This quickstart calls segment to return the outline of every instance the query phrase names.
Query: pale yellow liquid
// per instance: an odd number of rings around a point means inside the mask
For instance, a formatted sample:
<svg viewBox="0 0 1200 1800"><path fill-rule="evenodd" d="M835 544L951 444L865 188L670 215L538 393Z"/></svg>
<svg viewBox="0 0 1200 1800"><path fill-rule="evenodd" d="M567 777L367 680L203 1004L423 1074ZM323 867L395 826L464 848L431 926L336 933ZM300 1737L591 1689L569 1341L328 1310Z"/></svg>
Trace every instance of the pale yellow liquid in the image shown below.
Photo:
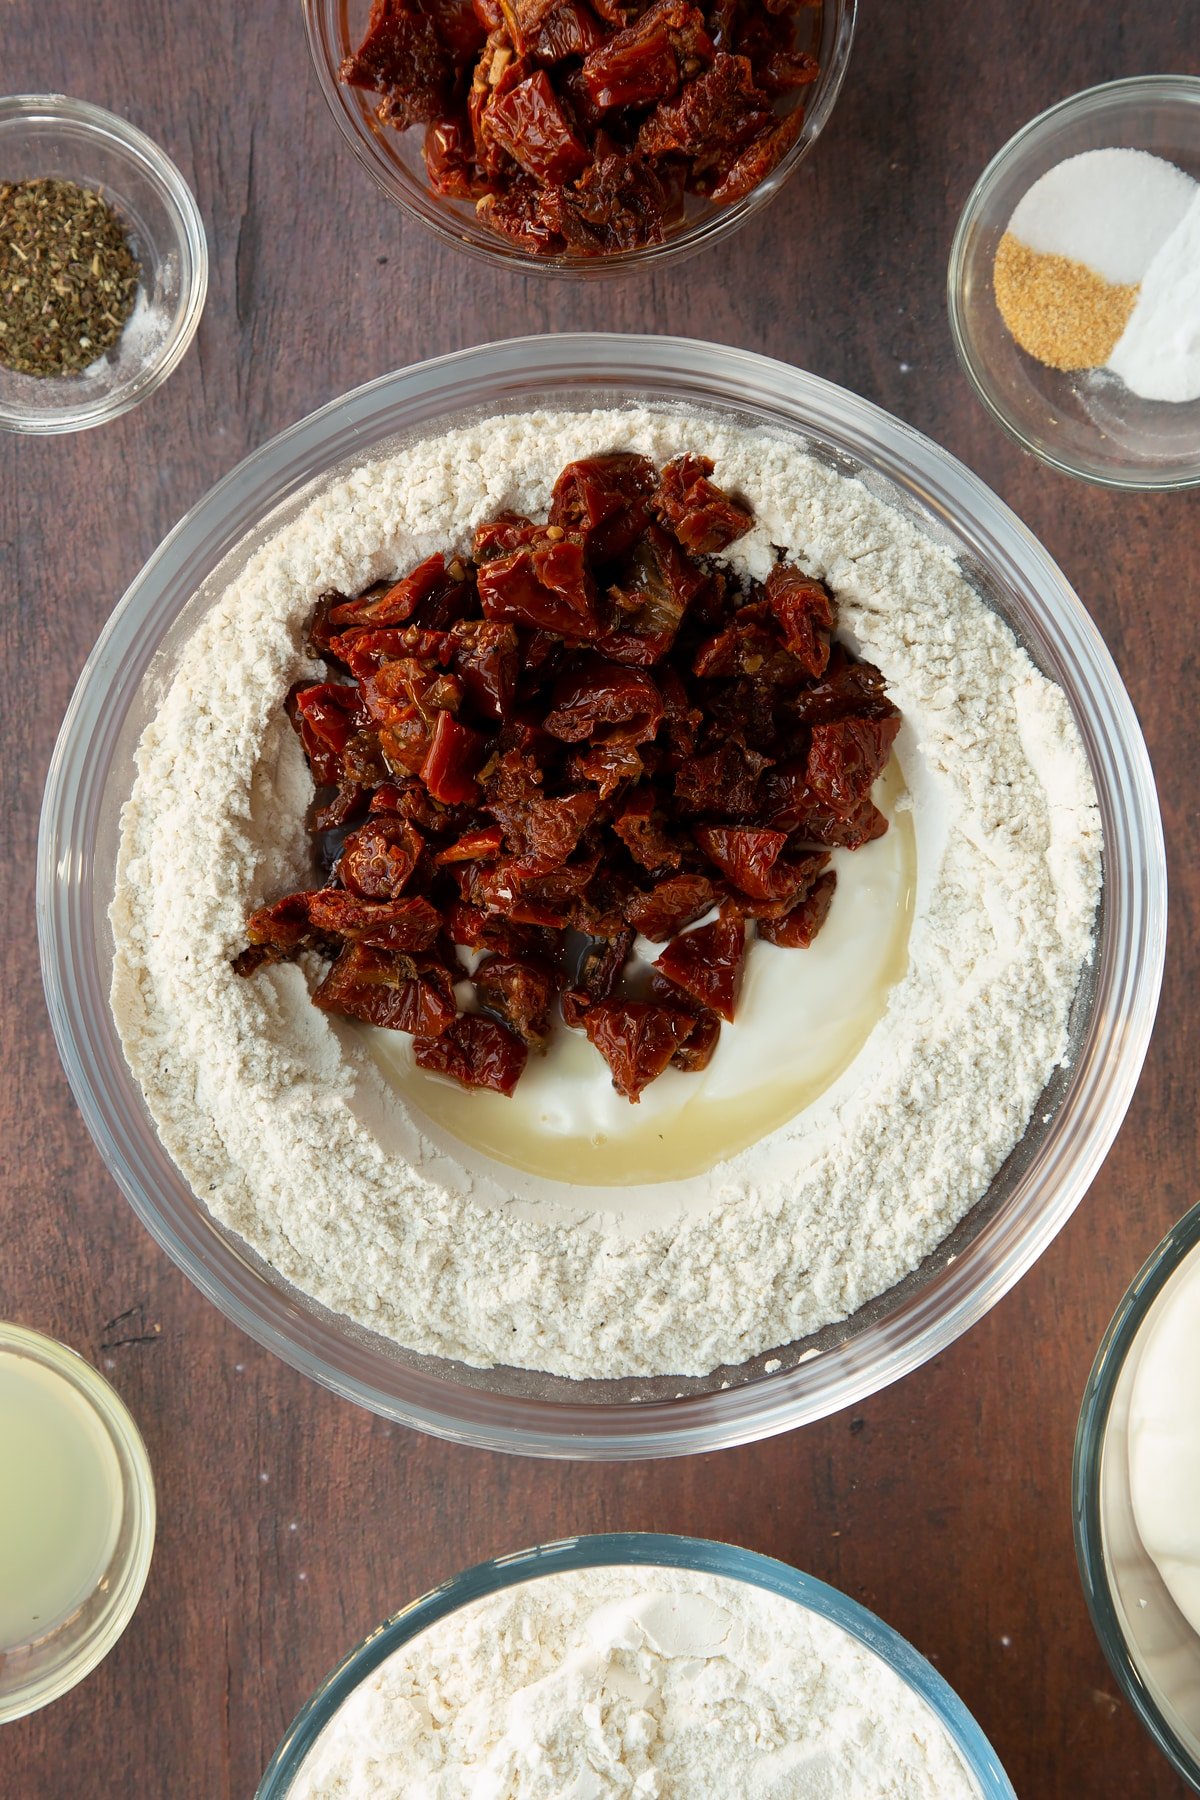
<svg viewBox="0 0 1200 1800"><path fill-rule="evenodd" d="M100 1421L66 1380L23 1355L0 1350L0 1653L25 1647L51 1635L74 1614L105 1579L118 1536L123 1501L118 1458Z"/></svg>
<svg viewBox="0 0 1200 1800"><path fill-rule="evenodd" d="M811 949L794 951L753 943L739 1016L754 1031L755 985L795 980L798 999L781 1039L778 1013L771 1026L781 1052L759 1079L728 1092L729 1083L667 1070L635 1106L619 1103L611 1129L551 1127L556 1098L593 1074L608 1083L596 1053L582 1033L556 1029L544 1058L531 1059L512 1100L484 1090L469 1091L414 1066L409 1039L385 1030L367 1033L374 1056L417 1120L423 1115L456 1139L495 1160L537 1176L576 1185L632 1186L696 1176L761 1140L810 1106L852 1065L881 1017L892 989L906 971L916 883L916 836L910 810L897 810L906 788L894 759L875 788L875 799L890 819L890 831L876 844L856 853L834 853L840 881L829 922ZM805 995L805 958L826 956L839 934L837 976L831 993L828 975L810 1005ZM867 856L881 869L867 900L853 901L841 890ZM729 1055L736 1041L727 1026L717 1055Z"/></svg>

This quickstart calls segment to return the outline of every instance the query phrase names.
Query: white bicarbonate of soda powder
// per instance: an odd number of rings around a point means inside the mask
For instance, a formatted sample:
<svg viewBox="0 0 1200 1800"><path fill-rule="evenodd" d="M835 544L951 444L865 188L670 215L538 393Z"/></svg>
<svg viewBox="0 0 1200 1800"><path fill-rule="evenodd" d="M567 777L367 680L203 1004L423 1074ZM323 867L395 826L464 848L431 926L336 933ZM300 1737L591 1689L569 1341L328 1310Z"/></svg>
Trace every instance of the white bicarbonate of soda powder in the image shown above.
<svg viewBox="0 0 1200 1800"><path fill-rule="evenodd" d="M619 1566L549 1576L486 1597L438 1622L385 1660L343 1704L310 1752L291 1791L294 1800L922 1800L978 1800L979 1789L933 1710L883 1660L839 1627L792 1601L729 1578L645 1566Z"/></svg>

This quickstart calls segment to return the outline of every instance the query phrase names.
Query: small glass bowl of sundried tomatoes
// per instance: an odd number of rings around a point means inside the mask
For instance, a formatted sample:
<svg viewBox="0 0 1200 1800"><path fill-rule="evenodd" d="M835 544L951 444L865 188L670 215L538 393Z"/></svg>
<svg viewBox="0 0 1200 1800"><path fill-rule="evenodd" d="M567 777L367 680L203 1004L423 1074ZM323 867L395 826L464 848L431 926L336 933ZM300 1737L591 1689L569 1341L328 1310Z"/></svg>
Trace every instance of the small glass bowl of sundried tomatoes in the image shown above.
<svg viewBox="0 0 1200 1800"><path fill-rule="evenodd" d="M558 274L590 275L688 256L743 223L769 201L811 148L832 110L843 80L853 34L856 0L525 0L303 0L310 47L323 93L345 137L382 190L444 238L483 257Z"/></svg>

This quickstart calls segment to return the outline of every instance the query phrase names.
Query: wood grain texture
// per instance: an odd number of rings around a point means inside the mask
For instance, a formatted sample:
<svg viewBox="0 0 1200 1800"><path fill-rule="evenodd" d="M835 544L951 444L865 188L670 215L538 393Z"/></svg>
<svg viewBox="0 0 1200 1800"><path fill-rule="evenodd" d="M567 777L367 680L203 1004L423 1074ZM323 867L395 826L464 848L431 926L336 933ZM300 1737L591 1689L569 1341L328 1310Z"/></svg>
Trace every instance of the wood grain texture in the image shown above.
<svg viewBox="0 0 1200 1800"><path fill-rule="evenodd" d="M659 1527L725 1537L797 1563L874 1607L936 1662L991 1736L1023 1800L1178 1797L1183 1791L1121 1701L1090 1629L1073 1561L1068 1489L1075 1412L1097 1341L1126 1283L1165 1229L1195 1199L1198 937L1192 770L1198 753L1194 590L1200 496L1113 496L1053 475L1016 450L982 413L955 366L942 301L946 257L957 212L981 167L1018 124L1065 93L1122 74L1197 67L1193 9L1164 0L1129 10L1088 0L930 1L918 8L868 0L840 107L812 159L772 208L727 244L667 274L576 287L482 270L391 210L342 146L315 86L294 1L121 0L86 9L65 0L0 0L0 67L8 90L61 90L113 107L166 146L194 186L209 232L213 283L196 345L170 383L136 413L75 439L0 441L0 774L5 855L0 1313L61 1336L106 1370L143 1426L159 1483L160 1537L137 1620L100 1671L49 1711L0 1730L0 1794L8 1800L246 1800L289 1718L337 1657L391 1609L472 1561L572 1531ZM1123 1134L1078 1215L1016 1292L938 1361L861 1408L772 1443L684 1462L612 1467L556 1466L465 1451L394 1428L318 1390L240 1335L157 1253L99 1164L62 1077L45 1015L34 949L33 859L43 774L74 679L107 613L162 535L240 456L338 392L407 361L514 333L594 327L676 331L771 353L850 386L946 444L1009 501L1059 560L1097 619L1128 682L1160 774L1174 885L1168 973L1157 1035ZM102 1351L105 1322L136 1303L162 1328L155 1341Z"/></svg>

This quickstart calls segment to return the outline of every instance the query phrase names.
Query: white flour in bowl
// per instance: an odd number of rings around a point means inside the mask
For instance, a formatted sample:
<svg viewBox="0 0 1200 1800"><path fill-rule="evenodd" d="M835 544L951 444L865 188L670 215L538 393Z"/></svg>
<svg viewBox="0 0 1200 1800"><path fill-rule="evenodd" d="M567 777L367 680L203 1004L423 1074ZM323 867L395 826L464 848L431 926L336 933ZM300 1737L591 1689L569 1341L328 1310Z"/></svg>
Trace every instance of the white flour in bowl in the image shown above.
<svg viewBox="0 0 1200 1800"><path fill-rule="evenodd" d="M349 1697L317 1740L290 1791L292 1800L706 1800L978 1800L978 1788L933 1710L885 1663L842 1629L794 1602L730 1578L641 1566L618 1566L549 1576L487 1597L434 1624L383 1662Z"/></svg>
<svg viewBox="0 0 1200 1800"><path fill-rule="evenodd" d="M127 1056L166 1147L205 1205L302 1290L415 1350L583 1377L706 1373L796 1340L854 1311L911 1272L978 1200L1025 1129L1041 1090L1066 1051L1068 1010L1090 951L1100 876L1100 833L1090 770L1066 701L971 589L949 554L862 486L803 453L794 439L677 411L637 409L504 417L450 431L356 470L317 497L258 552L201 621L138 748L136 781L124 811L115 903L113 1005ZM623 1191L524 1176L429 1128L384 1079L357 1030L308 1004L319 966L279 965L244 981L232 972L249 909L311 882L304 814L312 786L281 702L295 679L315 673L304 652L305 626L322 589L353 593L438 551L469 549L474 524L507 508L545 517L554 480L568 460L620 447L663 461L687 449L715 458L715 479L751 502L757 524L726 553L735 571L764 578L779 547L834 589L843 634L883 671L906 722L898 744L917 829L917 892L906 967L862 1053L814 1106L701 1176Z"/></svg>

